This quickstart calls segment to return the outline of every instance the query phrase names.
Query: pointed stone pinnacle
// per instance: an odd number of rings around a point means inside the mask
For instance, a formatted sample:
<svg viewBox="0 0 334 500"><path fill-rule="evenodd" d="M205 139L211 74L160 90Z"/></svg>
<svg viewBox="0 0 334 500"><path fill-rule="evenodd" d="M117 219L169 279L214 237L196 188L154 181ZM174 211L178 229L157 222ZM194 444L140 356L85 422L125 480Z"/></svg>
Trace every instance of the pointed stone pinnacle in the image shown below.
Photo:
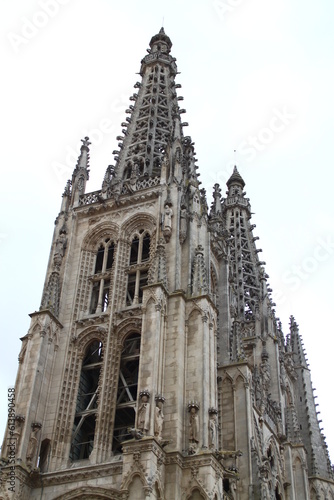
<svg viewBox="0 0 334 500"><path fill-rule="evenodd" d="M238 171L236 166L234 166L233 172L231 176L226 183L229 188L231 184L236 183L243 186L242 187L246 186L245 185L245 183Z"/></svg>

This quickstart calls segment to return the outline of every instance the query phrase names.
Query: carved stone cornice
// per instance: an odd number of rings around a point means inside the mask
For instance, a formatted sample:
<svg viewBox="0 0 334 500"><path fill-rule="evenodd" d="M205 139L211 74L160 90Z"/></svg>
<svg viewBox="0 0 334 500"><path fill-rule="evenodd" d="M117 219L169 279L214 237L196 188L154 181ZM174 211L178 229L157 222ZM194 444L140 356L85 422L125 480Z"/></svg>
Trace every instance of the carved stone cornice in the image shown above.
<svg viewBox="0 0 334 500"><path fill-rule="evenodd" d="M54 472L42 473L38 474L38 479L36 479L36 486L40 486L43 484L44 487L58 484L70 483L68 482L75 483L81 481L87 481L93 479L110 476L121 475L123 470L123 465L122 458L120 455L118 462L113 463L90 465L71 469L67 469Z"/></svg>
<svg viewBox="0 0 334 500"><path fill-rule="evenodd" d="M53 321L61 328L63 328L63 326L54 314L48 309L42 309L38 311L36 311L34 312L29 314L29 315L32 319L33 317L46 315Z"/></svg>
<svg viewBox="0 0 334 500"><path fill-rule="evenodd" d="M159 198L160 194L160 185L153 187L144 189L139 191L135 194L131 194L121 195L117 202L111 199L105 200L101 198L97 201L91 204L87 204L75 207L74 209L77 215L81 218L88 216L97 215L104 212L116 210L117 211L124 207L124 208L135 205L137 210L139 205L140 206L146 205L148 201ZM149 206L154 206L155 204L150 203ZM91 193L87 193L88 196Z"/></svg>

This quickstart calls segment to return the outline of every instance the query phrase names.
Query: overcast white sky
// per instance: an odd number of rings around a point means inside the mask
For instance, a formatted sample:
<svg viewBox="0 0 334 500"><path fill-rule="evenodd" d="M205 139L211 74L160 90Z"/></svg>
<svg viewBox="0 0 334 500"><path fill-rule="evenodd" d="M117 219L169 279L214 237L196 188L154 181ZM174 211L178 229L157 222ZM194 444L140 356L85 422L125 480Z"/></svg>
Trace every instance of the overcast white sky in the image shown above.
<svg viewBox="0 0 334 500"><path fill-rule="evenodd" d="M162 24L173 43L172 53L176 57L179 71L177 82L182 84L183 106L188 110L184 118L190 125L185 131L195 142L202 183L207 190L210 205L213 184L219 181L225 193L225 183L232 171L233 150L237 149L237 163L251 201L262 260L266 261L277 312L288 334L289 315L293 314L300 326L310 364L327 442L334 462L333 331L334 222L333 217L333 91L334 3L330 0L182 0L152 0L117 2L113 0L7 0L1 4L1 160L2 164L0 240L1 306L0 397L1 405L0 434L5 426L7 388L15 382L20 341L30 327L28 314L39 308L55 218L59 211L63 189L75 166L81 138L88 134L91 139L91 178L86 191L100 189L106 167L113 162L112 151L118 147L115 137L119 135L135 82L139 80L140 60L146 53L151 36L158 32Z"/></svg>

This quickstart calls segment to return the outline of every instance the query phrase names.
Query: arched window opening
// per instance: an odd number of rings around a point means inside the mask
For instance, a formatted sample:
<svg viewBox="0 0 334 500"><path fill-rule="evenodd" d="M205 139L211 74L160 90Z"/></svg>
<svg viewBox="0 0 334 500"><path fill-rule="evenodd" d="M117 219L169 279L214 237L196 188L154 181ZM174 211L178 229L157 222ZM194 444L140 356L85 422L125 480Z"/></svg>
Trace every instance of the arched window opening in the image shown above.
<svg viewBox="0 0 334 500"><path fill-rule="evenodd" d="M143 287L147 285L148 283L148 269L139 271L139 280L138 299L138 303L142 303L143 295Z"/></svg>
<svg viewBox="0 0 334 500"><path fill-rule="evenodd" d="M130 265L135 264L138 262L139 246L139 239L136 235L133 240L132 240L130 256Z"/></svg>
<svg viewBox="0 0 334 500"><path fill-rule="evenodd" d="M139 362L140 356L140 346L141 338L139 333L132 333L125 339L121 356L115 416L113 439L113 453L121 453L123 442L133 437L128 430L135 427L136 411L135 413L138 387Z"/></svg>
<svg viewBox="0 0 334 500"><path fill-rule="evenodd" d="M88 458L93 448L95 431L95 425L97 409L98 386L102 362L102 343L96 340L91 343L88 347L82 365L76 407L73 429L70 457L71 460L79 460Z"/></svg>
<svg viewBox="0 0 334 500"><path fill-rule="evenodd" d="M145 233L144 237L143 235L142 246L142 251L141 262L143 262L149 260L150 252L150 235L147 233Z"/></svg>
<svg viewBox="0 0 334 500"><path fill-rule="evenodd" d="M37 465L39 468L41 473L43 473L47 471L48 467L48 461L50 450L50 439L44 439L41 444L40 452Z"/></svg>
<svg viewBox="0 0 334 500"><path fill-rule="evenodd" d="M131 306L133 304L135 295L136 283L136 274L138 273L134 272L136 273L129 273L128 276L127 295L126 304L127 306Z"/></svg>
<svg viewBox="0 0 334 500"><path fill-rule="evenodd" d="M104 312L106 311L109 303L109 298L110 284L110 280L104 280L103 288L102 301L101 311Z"/></svg>
<svg viewBox="0 0 334 500"><path fill-rule="evenodd" d="M98 281L99 282L94 282L93 285L91 300L91 304L90 311L91 313L95 313L97 308L99 295L100 286L100 282Z"/></svg>
<svg viewBox="0 0 334 500"><path fill-rule="evenodd" d="M103 241L98 249L96 256L94 276L92 280L92 290L89 310L90 314L105 312L108 306L109 301L110 281L109 277L114 263L115 244L108 238Z"/></svg>
<svg viewBox="0 0 334 500"><path fill-rule="evenodd" d="M138 304L142 302L143 292L143 287L147 285L148 281L148 265L150 257L150 245L151 239L150 234L141 229L138 237L137 235L133 238L130 251L129 263L130 267L127 272L127 282L126 305L129 306Z"/></svg>
<svg viewBox="0 0 334 500"><path fill-rule="evenodd" d="M104 256L105 249L103 245L101 245L98 250L96 257L95 272L95 274L102 271Z"/></svg>
<svg viewBox="0 0 334 500"><path fill-rule="evenodd" d="M114 258L114 243L111 243L108 248L107 259L106 268L107 270L111 269L113 264Z"/></svg>

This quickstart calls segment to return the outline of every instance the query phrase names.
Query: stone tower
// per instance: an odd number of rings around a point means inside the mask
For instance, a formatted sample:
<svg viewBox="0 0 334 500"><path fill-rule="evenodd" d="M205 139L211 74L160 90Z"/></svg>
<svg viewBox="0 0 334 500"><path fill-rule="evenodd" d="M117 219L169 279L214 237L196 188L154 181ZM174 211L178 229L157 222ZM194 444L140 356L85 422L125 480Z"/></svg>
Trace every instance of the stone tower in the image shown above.
<svg viewBox="0 0 334 500"><path fill-rule="evenodd" d="M149 52L141 62L140 74L118 141L114 164L107 168L100 191L85 193L89 174L89 139L84 137L76 167L65 188L53 238L40 309L31 314L31 327L22 340L15 394L16 411L8 426L2 450L2 478L0 498L39 499L196 499L286 499L297 500L334 499L334 477L325 442L319 426L308 365L296 321L291 317L290 333L284 337L271 300L264 263L259 260L252 231L250 203L243 190L245 184L236 167L227 183L225 199L218 184L214 186L212 207L209 211L205 190L200 189L193 140L184 134L179 104L176 59L170 54L172 42L163 29L151 39Z"/></svg>

